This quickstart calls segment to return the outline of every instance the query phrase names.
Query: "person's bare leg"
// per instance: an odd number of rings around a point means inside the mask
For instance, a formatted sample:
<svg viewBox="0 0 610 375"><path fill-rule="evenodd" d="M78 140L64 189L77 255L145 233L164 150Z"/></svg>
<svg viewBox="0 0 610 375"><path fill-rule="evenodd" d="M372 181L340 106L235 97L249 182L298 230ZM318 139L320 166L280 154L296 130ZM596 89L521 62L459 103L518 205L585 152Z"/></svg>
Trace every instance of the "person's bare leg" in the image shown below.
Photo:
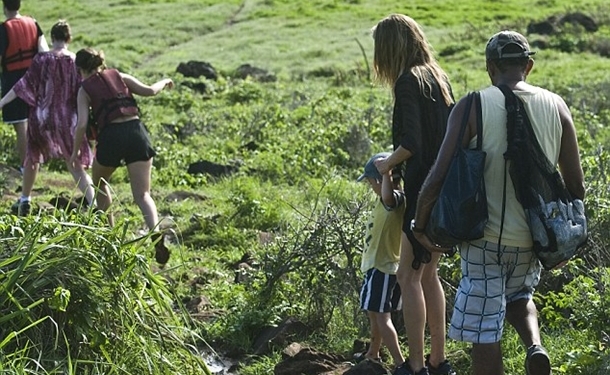
<svg viewBox="0 0 610 375"><path fill-rule="evenodd" d="M473 344L472 355L472 362L473 375L503 375L504 373L502 358L501 346L499 342L498 343L484 344Z"/></svg>
<svg viewBox="0 0 610 375"><path fill-rule="evenodd" d="M31 164L30 162L26 162L24 166L23 172L22 183L22 190L21 194L25 197L30 197L32 192L39 168L39 163Z"/></svg>
<svg viewBox="0 0 610 375"><path fill-rule="evenodd" d="M506 319L515 329L519 335L526 348L530 349L533 346L541 346L541 339L539 326L537 309L533 300L520 299L507 304ZM550 359L546 350L532 348L532 352L528 351L528 355L526 358L526 372L531 375L544 375L551 374L551 366Z"/></svg>
<svg viewBox="0 0 610 375"><path fill-rule="evenodd" d="M376 359L380 357L380 351L382 343L382 337L380 333L380 328L378 324L378 320L376 318L377 313L369 311L367 313L369 320L371 332L370 344L366 353L365 352L365 357L369 359Z"/></svg>
<svg viewBox="0 0 610 375"><path fill-rule="evenodd" d="M388 349L393 359L395 367L404 363L404 359L399 344L397 332L391 319L391 313L372 313L376 322L378 333L382 341Z"/></svg>
<svg viewBox="0 0 610 375"><path fill-rule="evenodd" d="M112 203L112 199L110 189L108 185L108 182L111 176L116 169L115 167L109 167L103 166L96 161L98 160L94 160L92 168L93 180L94 186L96 186L98 190L98 193L96 197L97 204L97 208L105 212L106 212ZM114 221L112 215L108 215L108 218L110 226L114 226Z"/></svg>
<svg viewBox="0 0 610 375"><path fill-rule="evenodd" d="M431 338L430 364L434 367L438 367L445 359L446 329L446 303L444 291L437 271L437 265L440 258L441 254L432 254L431 262L422 266L424 267L422 278L422 285L426 302L427 320Z"/></svg>
<svg viewBox="0 0 610 375"><path fill-rule="evenodd" d="M152 158L147 161L134 162L127 165L128 172L133 196L135 202L140 209L144 217L144 219L150 231L156 231L158 222L158 214L156 205L150 194L151 180Z"/></svg>
<svg viewBox="0 0 610 375"><path fill-rule="evenodd" d="M514 328L527 348L533 345L541 345L541 340L536 307L533 300L520 299L507 304L506 313L506 319Z"/></svg>
<svg viewBox="0 0 610 375"><path fill-rule="evenodd" d="M95 197L95 192L93 183L92 179L81 164L78 164L74 166L68 161L66 161L67 168L72 176L74 180L85 197L87 201L90 206L96 206Z"/></svg>
<svg viewBox="0 0 610 375"><path fill-rule="evenodd" d="M405 327L408 339L408 346L409 352L408 361L411 368L416 373L424 367L424 338L426 318L426 305L421 280L424 268L423 265L417 270L413 269L412 264L414 257L412 246L404 232L402 232L402 240L400 262L399 268L397 272L397 279L401 289L403 303L408 300L408 308L403 308L403 314Z"/></svg>
<svg viewBox="0 0 610 375"><path fill-rule="evenodd" d="M13 123L14 128L16 133L16 145L17 151L20 161L20 167L24 167L25 163L27 144L27 121L23 121L21 122Z"/></svg>

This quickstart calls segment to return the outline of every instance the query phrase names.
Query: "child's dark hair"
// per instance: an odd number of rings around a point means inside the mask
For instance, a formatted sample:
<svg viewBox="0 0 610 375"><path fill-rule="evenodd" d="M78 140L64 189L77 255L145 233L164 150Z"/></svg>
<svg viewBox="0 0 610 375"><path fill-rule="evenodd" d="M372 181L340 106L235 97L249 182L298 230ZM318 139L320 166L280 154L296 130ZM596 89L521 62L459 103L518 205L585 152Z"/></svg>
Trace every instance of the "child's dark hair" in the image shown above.
<svg viewBox="0 0 610 375"><path fill-rule="evenodd" d="M100 67L105 68L105 63L103 51L100 50L99 52L92 48L86 48L79 50L76 54L75 63L77 67L87 72L91 72L96 70Z"/></svg>
<svg viewBox="0 0 610 375"><path fill-rule="evenodd" d="M52 40L58 41L69 42L71 41L71 30L69 25L65 20L60 20L52 26L50 33Z"/></svg>
<svg viewBox="0 0 610 375"><path fill-rule="evenodd" d="M19 0L3 0L3 6L9 11L17 11L20 9L21 1Z"/></svg>

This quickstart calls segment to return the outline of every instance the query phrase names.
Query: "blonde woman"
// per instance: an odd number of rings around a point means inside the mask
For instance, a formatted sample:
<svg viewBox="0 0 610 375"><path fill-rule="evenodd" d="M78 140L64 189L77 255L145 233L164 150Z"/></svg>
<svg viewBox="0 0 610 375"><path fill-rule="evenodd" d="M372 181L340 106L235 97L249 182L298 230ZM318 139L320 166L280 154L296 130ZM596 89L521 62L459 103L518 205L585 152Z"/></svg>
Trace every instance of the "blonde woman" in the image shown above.
<svg viewBox="0 0 610 375"><path fill-rule="evenodd" d="M377 161L376 166L383 175L396 166L401 165L402 174L407 202L402 231L401 258L397 276L404 301L410 301L402 310L408 338L409 357L404 364L394 372L399 375L456 374L445 357L446 309L444 292L437 273L437 265L440 258L439 252L432 254L415 239L413 232L424 230L413 221L418 193L436 157L444 136L449 113L454 103L452 92L447 76L433 56L433 52L419 24L410 17L400 14L392 14L379 22L373 29L374 45L374 71L379 82L392 88L394 96L394 105L392 125L392 135L394 151L388 158ZM428 357L424 357L424 335L427 318L431 337L431 352Z"/></svg>

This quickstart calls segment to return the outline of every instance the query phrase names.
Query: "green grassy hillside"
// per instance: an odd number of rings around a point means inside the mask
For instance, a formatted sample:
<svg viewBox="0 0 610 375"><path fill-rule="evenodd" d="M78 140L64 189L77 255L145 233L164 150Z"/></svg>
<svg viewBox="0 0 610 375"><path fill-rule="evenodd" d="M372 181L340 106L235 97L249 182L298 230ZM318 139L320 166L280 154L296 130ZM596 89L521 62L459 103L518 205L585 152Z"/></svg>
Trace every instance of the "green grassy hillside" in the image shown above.
<svg viewBox="0 0 610 375"><path fill-rule="evenodd" d="M608 175L610 107L607 100L610 87L610 7L606 1L522 0L449 1L331 0L292 1L286 0L157 0L24 0L21 13L35 16L46 34L60 17L71 24L74 36L71 51L87 46L105 50L108 64L148 82L167 76L176 82L175 90L138 101L158 154L153 164L153 194L168 232L172 258L164 270L151 263L153 251L139 211L133 202L124 167L113 176L115 228L106 228L99 215L48 209L46 202L60 194L74 198L76 189L60 161L43 166L33 199L41 214L25 219L0 215L3 248L0 253L0 317L0 337L0 370L10 372L113 374L117 373L192 374L203 372L199 354L213 349L240 364L235 373L247 375L271 374L285 342L273 344L263 356L252 356L254 345L263 327L278 325L291 316L308 326L308 334L292 338L349 359L353 340L367 336L368 323L357 307L364 220L372 203L369 190L354 181L370 154L390 148L391 91L373 83L371 69L373 46L370 30L380 18L399 11L420 21L450 79L457 97L489 84L482 54L488 37L505 27L527 33L528 24L580 11L594 19L600 29L593 33L567 23L554 35L527 34L537 51L535 69L527 80L563 94L574 113L587 183L591 238L583 254L559 272L544 272L537 298L545 343L550 352L555 374L605 374L610 372L607 326L610 307L609 237L610 200ZM13 129L4 125L0 130L0 181L4 213L18 195L19 175L8 167L16 165ZM523 374L524 352L514 330L507 328L503 345L507 375ZM219 72L218 81L185 77L175 71L179 63L193 60L210 62ZM440 264L450 312L459 276L458 258L446 258ZM189 164L203 160L233 167L233 173L221 177L187 174ZM449 341L447 351L460 375L470 372L468 345ZM237 67L248 63L278 76L274 83L234 78ZM205 84L205 93L191 88Z"/></svg>

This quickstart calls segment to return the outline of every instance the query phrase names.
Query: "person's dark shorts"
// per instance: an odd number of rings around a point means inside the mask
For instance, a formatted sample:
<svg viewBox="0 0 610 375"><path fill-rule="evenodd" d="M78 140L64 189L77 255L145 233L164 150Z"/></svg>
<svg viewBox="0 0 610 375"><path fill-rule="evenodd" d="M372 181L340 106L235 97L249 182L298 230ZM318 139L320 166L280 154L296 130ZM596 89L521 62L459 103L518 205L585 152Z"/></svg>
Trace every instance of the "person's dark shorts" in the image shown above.
<svg viewBox="0 0 610 375"><path fill-rule="evenodd" d="M99 164L106 167L120 167L123 163L126 165L140 161L146 161L155 156L156 153L152 147L148 133L140 120L138 119L120 123L113 123L104 126L97 139L96 154L96 159Z"/></svg>
<svg viewBox="0 0 610 375"><path fill-rule="evenodd" d="M360 294L360 307L362 310L380 313L387 313L402 309L402 301L400 288L397 282L396 275L390 275L382 272L374 267L366 272Z"/></svg>
<svg viewBox="0 0 610 375"><path fill-rule="evenodd" d="M26 121L29 114L29 107L21 98L17 98L2 108L2 118L5 123L11 124ZM28 69L23 69L21 70L11 71L2 73L1 90L2 97L4 97L23 76Z"/></svg>

